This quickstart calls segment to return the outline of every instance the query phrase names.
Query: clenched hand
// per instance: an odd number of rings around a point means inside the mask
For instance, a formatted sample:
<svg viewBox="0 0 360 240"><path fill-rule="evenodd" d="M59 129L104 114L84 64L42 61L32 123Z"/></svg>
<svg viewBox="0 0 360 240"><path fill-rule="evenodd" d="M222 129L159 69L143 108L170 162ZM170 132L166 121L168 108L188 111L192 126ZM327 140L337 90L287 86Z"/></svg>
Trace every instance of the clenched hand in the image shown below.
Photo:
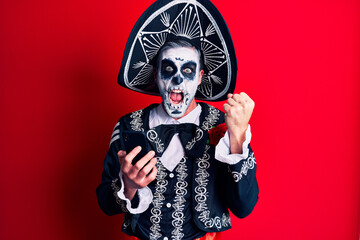
<svg viewBox="0 0 360 240"><path fill-rule="evenodd" d="M245 135L248 125L250 119L255 105L254 101L245 93L241 92L240 94L228 94L228 98L227 102L223 106L225 113L225 121L228 128L229 133L230 137L230 147L231 153L242 153L242 145L246 138Z"/></svg>

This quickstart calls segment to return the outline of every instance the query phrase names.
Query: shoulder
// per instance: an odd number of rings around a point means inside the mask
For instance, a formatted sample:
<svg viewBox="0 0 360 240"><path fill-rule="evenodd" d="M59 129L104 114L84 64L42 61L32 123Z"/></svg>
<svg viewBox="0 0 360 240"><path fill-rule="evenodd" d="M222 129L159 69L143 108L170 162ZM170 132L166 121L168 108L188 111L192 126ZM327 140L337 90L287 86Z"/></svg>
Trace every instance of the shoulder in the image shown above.
<svg viewBox="0 0 360 240"><path fill-rule="evenodd" d="M152 104L147 107L124 115L118 120L113 129L113 131L110 142L110 145L120 139L121 133L122 131L127 129L135 131L144 131L144 129L147 125L147 120L149 116L150 110L154 108L159 104Z"/></svg>
<svg viewBox="0 0 360 240"><path fill-rule="evenodd" d="M117 124L122 125L123 128L127 129L131 129L135 131L144 131L144 127L146 128L148 124L149 115L151 110L159 105L160 104L151 104L145 108L135 111L126 114L120 118Z"/></svg>

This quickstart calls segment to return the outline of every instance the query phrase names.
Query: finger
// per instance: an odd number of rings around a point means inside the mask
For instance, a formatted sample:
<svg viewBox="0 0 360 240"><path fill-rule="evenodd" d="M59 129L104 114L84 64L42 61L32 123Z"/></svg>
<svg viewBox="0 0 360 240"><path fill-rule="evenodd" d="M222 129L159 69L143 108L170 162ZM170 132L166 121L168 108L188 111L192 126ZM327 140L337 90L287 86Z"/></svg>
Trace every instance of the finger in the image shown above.
<svg viewBox="0 0 360 240"><path fill-rule="evenodd" d="M242 92L241 95L242 98L243 96L244 101L252 105L254 105L254 101L250 98L251 97L246 94L247 93Z"/></svg>
<svg viewBox="0 0 360 240"><path fill-rule="evenodd" d="M139 179L140 178L143 178L147 176L153 168L155 165L157 161L157 159L156 158L152 158L142 169L138 174Z"/></svg>
<svg viewBox="0 0 360 240"><path fill-rule="evenodd" d="M228 98L227 103L231 106L235 106L237 104L235 100L232 98Z"/></svg>
<svg viewBox="0 0 360 240"><path fill-rule="evenodd" d="M152 169L151 173L145 178L145 181L146 185L147 185L155 179L157 175L158 171L155 165Z"/></svg>
<svg viewBox="0 0 360 240"><path fill-rule="evenodd" d="M126 152L122 150L119 150L118 153L117 153L120 164L122 164L124 160L125 155L126 157Z"/></svg>
<svg viewBox="0 0 360 240"><path fill-rule="evenodd" d="M151 159L155 156L155 152L151 150L135 164L134 167L133 167L136 172L139 172Z"/></svg>
<svg viewBox="0 0 360 240"><path fill-rule="evenodd" d="M223 106L223 108L226 114L230 109L232 107L227 103L226 102Z"/></svg>
<svg viewBox="0 0 360 240"><path fill-rule="evenodd" d="M254 106L255 105L255 101L254 103L253 99L249 98L251 97L247 95L247 94L243 92L239 94L241 95L239 96L243 97L244 101L245 101L251 105Z"/></svg>
<svg viewBox="0 0 360 240"><path fill-rule="evenodd" d="M233 96L233 100L234 98L236 102L243 103L247 103L251 101L252 101L250 97L246 94L247 93L242 92L240 94L236 94Z"/></svg>
<svg viewBox="0 0 360 240"><path fill-rule="evenodd" d="M121 149L118 153L119 163L120 161L120 166L123 172L127 172L129 170L130 166L125 160L126 154L126 152L122 150Z"/></svg>
<svg viewBox="0 0 360 240"><path fill-rule="evenodd" d="M227 96L227 98L230 98L234 95L232 93L228 93Z"/></svg>
<svg viewBox="0 0 360 240"><path fill-rule="evenodd" d="M126 155L125 160L126 164L130 164L131 166L131 163L134 158L141 150L141 146L138 146L136 147Z"/></svg>
<svg viewBox="0 0 360 240"><path fill-rule="evenodd" d="M243 97L239 94L234 94L232 98L237 102L240 103L243 101Z"/></svg>
<svg viewBox="0 0 360 240"><path fill-rule="evenodd" d="M239 95L247 99L251 99L250 98L245 92L240 92L240 94Z"/></svg>

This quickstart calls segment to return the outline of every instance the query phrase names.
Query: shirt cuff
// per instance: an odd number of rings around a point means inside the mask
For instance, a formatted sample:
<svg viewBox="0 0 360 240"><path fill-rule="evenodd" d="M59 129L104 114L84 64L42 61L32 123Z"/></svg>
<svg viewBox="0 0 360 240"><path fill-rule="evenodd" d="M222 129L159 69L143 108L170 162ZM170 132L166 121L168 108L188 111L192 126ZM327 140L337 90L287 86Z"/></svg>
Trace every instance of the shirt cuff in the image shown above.
<svg viewBox="0 0 360 240"><path fill-rule="evenodd" d="M143 188L137 190L138 197L139 199L139 203L137 207L132 209L131 202L129 199L125 197L124 192L124 183L122 177L123 173L120 170L119 177L121 184L120 190L117 193L118 197L126 202L126 207L131 214L139 214L145 212L148 208L151 202L152 202L153 196L152 191L147 186Z"/></svg>
<svg viewBox="0 0 360 240"><path fill-rule="evenodd" d="M230 143L229 134L227 130L223 138L221 138L215 149L215 157L218 161L232 165L236 164L242 160L247 159L249 154L249 150L248 145L250 144L251 138L251 134L250 123L246 131L246 138L242 145L242 154L231 154L230 151Z"/></svg>

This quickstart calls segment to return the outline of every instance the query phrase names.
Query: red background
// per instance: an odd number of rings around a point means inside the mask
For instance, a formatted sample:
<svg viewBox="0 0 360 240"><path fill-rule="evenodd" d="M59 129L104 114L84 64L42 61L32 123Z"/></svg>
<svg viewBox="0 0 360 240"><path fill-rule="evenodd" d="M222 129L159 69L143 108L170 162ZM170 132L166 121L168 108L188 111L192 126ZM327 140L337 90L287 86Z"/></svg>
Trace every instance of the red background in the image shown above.
<svg viewBox="0 0 360 240"><path fill-rule="evenodd" d="M95 189L100 180L103 160L107 150L113 126L121 115L138 109L161 99L132 92L118 86L116 80L126 40L136 20L154 0L118 1L51 0L15 0L0 2L0 172L0 239L122 239L120 228L121 216L108 217L101 212L96 202ZM359 239L359 165L360 41L360 3L355 0L294 0L225 1L213 0L229 25L236 49L239 70L236 92L245 91L256 101L256 107L251 121L253 137L252 144L257 158L258 170L257 174L260 188L259 202L250 216L244 219L233 219L233 228L222 235L230 239Z"/></svg>

